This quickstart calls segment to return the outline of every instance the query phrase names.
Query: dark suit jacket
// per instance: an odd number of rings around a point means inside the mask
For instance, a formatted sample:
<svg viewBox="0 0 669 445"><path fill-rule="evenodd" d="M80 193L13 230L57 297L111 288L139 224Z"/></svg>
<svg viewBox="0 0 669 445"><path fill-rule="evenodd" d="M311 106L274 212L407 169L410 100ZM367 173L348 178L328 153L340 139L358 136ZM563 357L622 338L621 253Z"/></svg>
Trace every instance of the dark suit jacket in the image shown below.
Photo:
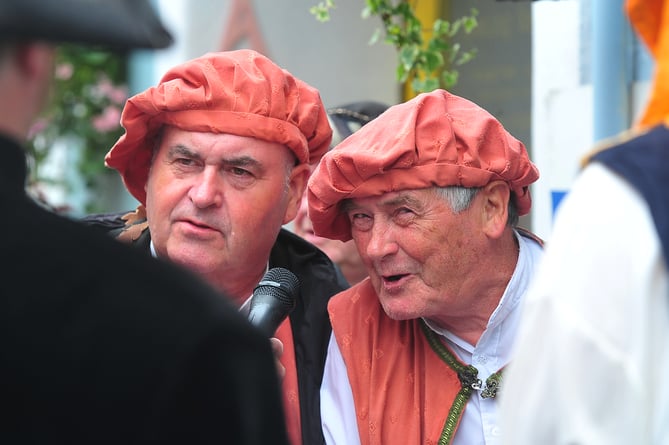
<svg viewBox="0 0 669 445"><path fill-rule="evenodd" d="M25 157L19 145L0 135L0 208L0 259L3 265L0 283L0 403L3 414L0 418L0 443L13 444L205 444L287 444L278 379L269 342L230 305L225 298L188 273L140 253L83 225L56 215L35 204L23 191L26 177Z"/></svg>

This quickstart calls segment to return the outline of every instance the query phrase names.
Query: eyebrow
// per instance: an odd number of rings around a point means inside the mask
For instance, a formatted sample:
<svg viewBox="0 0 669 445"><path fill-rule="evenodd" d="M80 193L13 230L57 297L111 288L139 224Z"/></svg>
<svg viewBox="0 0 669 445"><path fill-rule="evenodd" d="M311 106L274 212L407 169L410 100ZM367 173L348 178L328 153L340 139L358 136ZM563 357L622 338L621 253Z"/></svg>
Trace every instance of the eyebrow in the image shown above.
<svg viewBox="0 0 669 445"><path fill-rule="evenodd" d="M381 203L382 207L394 207L406 205L416 207L421 205L422 201L418 199L413 196L406 194L402 194L400 195Z"/></svg>
<svg viewBox="0 0 669 445"><path fill-rule="evenodd" d="M405 205L415 207L422 206L422 201L418 199L413 196L406 194L400 194L400 195L387 200L380 203L380 207L396 207ZM343 200L340 206L340 211L344 212L348 212L356 209L360 207L353 202L353 198Z"/></svg>
<svg viewBox="0 0 669 445"><path fill-rule="evenodd" d="M184 156L192 158L200 159L200 155L197 153L191 150L186 146L182 144L175 144L177 145L170 146L168 150L168 157L172 158L178 155Z"/></svg>
<svg viewBox="0 0 669 445"><path fill-rule="evenodd" d="M220 161L221 164L238 167L248 167L250 166L261 169L262 165L259 161L252 157L246 155L230 158L222 158ZM183 144L177 144L169 148L168 155L172 157L179 155L199 160L202 158L200 154L193 151Z"/></svg>

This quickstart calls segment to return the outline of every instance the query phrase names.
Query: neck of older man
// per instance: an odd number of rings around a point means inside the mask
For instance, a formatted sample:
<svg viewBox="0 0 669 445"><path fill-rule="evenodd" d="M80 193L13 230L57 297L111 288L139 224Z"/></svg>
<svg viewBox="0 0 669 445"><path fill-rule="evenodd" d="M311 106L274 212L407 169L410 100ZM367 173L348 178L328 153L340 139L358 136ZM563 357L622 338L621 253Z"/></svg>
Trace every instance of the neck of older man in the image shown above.
<svg viewBox="0 0 669 445"><path fill-rule="evenodd" d="M471 278L462 286L462 294L453 298L454 303L449 304L443 315L429 318L432 322L445 329L472 345L476 345L487 327L491 316L498 306L515 271L519 256L519 245L512 228L508 227L504 232L503 236L498 239L490 241L490 248L481 258L476 267L477 273L471 274Z"/></svg>

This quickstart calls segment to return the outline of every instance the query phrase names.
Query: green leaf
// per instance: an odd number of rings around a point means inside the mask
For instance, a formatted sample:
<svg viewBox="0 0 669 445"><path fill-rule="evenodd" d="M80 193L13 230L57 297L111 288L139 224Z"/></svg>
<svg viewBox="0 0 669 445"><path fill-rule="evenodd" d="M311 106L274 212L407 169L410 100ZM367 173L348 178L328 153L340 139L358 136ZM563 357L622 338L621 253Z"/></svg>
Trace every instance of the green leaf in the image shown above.
<svg viewBox="0 0 669 445"><path fill-rule="evenodd" d="M441 53L437 52L425 52L425 70L428 72L432 72L444 65L444 59Z"/></svg>
<svg viewBox="0 0 669 445"><path fill-rule="evenodd" d="M415 46L406 46L401 49L399 55L400 64L405 67L406 70L409 71L412 69L419 54L420 54L420 50Z"/></svg>
<svg viewBox="0 0 669 445"><path fill-rule="evenodd" d="M405 82L408 78L410 71L405 68L405 65L401 64L398 64L396 68L396 79L400 82Z"/></svg>
<svg viewBox="0 0 669 445"><path fill-rule="evenodd" d="M413 2L406 0L365 0L361 15L365 19L375 16L382 22L382 28L376 28L368 43L373 44L382 39L385 43L393 46L397 50L398 60L396 70L396 79L402 83L411 78L411 85L415 92L431 91L441 85L446 88L450 88L458 81L458 71L447 69L447 64L462 65L472 60L477 53L475 49L468 51L461 51L461 44L454 38L462 30L469 35L478 25L477 16L479 11L472 7L469 14L451 21L438 18L429 26L425 26L416 15ZM326 0L325 4L322 2L312 9L320 7L329 11L334 5L334 0ZM422 32L427 29L431 29L431 35L426 40ZM435 74L441 71L440 75Z"/></svg>
<svg viewBox="0 0 669 445"><path fill-rule="evenodd" d="M382 32L381 29L377 28L373 34L368 42L369 45L373 45L373 44L377 43L380 37Z"/></svg>
<svg viewBox="0 0 669 445"><path fill-rule="evenodd" d="M454 70L449 70L451 71L444 71L442 74L442 81L446 87L447 89L457 84L458 78L459 73L458 72Z"/></svg>

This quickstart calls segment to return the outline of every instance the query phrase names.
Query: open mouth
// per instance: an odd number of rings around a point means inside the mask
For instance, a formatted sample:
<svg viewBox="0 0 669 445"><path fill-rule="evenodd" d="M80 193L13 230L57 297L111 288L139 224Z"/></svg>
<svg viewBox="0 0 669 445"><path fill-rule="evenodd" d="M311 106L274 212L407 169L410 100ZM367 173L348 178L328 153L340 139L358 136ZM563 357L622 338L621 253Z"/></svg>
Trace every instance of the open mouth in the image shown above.
<svg viewBox="0 0 669 445"><path fill-rule="evenodd" d="M384 281L394 283L392 282L397 282L401 280L403 278L407 276L407 274L396 274L398 275L393 275L383 276Z"/></svg>

